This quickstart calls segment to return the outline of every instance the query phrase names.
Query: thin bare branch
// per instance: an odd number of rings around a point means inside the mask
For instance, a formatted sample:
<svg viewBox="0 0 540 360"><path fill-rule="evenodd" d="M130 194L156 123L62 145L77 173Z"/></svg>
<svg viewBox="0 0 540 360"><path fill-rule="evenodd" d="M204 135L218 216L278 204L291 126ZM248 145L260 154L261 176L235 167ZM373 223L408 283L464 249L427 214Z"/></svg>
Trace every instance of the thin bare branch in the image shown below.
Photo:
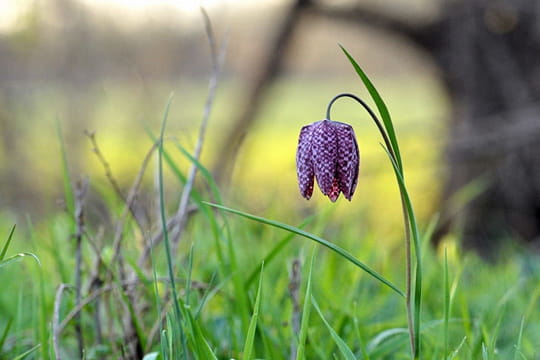
<svg viewBox="0 0 540 360"><path fill-rule="evenodd" d="M158 144L156 141L152 146L148 152L143 160L141 167L133 184L128 194L126 201L126 205L122 214L116 225L115 234L113 244L114 254L112 263L118 259L120 255L121 249L121 240L122 242L124 228L127 217L134 200L137 194L145 172L152 155L157 148Z"/></svg>
<svg viewBox="0 0 540 360"><path fill-rule="evenodd" d="M96 289L93 291L70 311L58 326L58 320L56 323L57 329L59 334L64 330L68 323L75 319L84 307L92 302L103 293L110 291L118 287L130 286L131 285L136 285L141 281L136 280L134 281L126 281L119 283L121 284L113 283L109 284ZM55 304L55 311L56 309L56 302ZM57 296L58 298L58 291Z"/></svg>
<svg viewBox="0 0 540 360"><path fill-rule="evenodd" d="M75 266L75 286L76 298L75 303L79 304L81 300L82 282L82 239L84 232L84 202L88 190L89 182L88 178L78 181L75 187L75 210L76 232L75 237L76 243ZM84 342L80 314L75 318L75 330L79 352L79 356L83 359L84 351Z"/></svg>
<svg viewBox="0 0 540 360"><path fill-rule="evenodd" d="M61 360L59 342L59 338L64 326L59 326L60 308L63 292L72 286L63 283L58 286L55 297L53 317L52 324L52 338L53 346L55 354L55 360Z"/></svg>
<svg viewBox="0 0 540 360"><path fill-rule="evenodd" d="M227 46L227 41L224 41L218 55L218 52L215 37L210 19L202 6L201 11L204 22L207 37L210 48L212 63L212 73L209 80L208 93L204 109L203 116L199 131L199 134L193 155L194 160L199 160L203 147L206 130L213 105L216 93L218 83L225 57ZM198 170L197 166L194 162L190 168L186 183L184 187L175 217L178 222L176 235L172 239L172 253L176 253L181 236L188 219L188 204L196 175Z"/></svg>
<svg viewBox="0 0 540 360"><path fill-rule="evenodd" d="M129 194L127 198L126 198L121 189L118 183L114 177L111 169L110 165L101 151L98 145L95 135L95 131L91 132L85 129L84 134L88 137L92 144L92 149L104 169L106 176L114 190L117 195L124 203L129 205L128 208L131 213L133 218L136 222L142 234L145 232L145 228L136 214L134 206L133 201L129 202Z"/></svg>

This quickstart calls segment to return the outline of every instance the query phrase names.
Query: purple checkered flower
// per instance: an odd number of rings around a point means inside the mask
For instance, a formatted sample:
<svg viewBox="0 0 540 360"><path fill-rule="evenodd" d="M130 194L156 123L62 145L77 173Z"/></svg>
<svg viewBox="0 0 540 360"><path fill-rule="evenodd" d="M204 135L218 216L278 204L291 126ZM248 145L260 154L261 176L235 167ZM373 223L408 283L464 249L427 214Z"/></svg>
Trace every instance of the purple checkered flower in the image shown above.
<svg viewBox="0 0 540 360"><path fill-rule="evenodd" d="M305 199L310 199L312 195L315 177L323 194L329 197L331 201L335 202L341 192L350 201L357 185L359 169L359 151L354 132L350 125L325 119L303 127L300 132L296 158L298 180L301 194Z"/></svg>

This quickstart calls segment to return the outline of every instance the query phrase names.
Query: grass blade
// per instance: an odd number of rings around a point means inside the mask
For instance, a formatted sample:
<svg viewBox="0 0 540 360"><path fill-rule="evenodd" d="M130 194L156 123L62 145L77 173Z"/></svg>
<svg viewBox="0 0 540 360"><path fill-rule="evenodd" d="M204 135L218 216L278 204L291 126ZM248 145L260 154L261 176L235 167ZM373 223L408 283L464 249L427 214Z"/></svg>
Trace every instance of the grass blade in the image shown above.
<svg viewBox="0 0 540 360"><path fill-rule="evenodd" d="M168 100L162 121L160 133L158 170L159 182L160 215L163 234L163 239L165 246L165 250L167 262L168 273L173 301L175 330L170 333L180 335L181 341L185 345L185 336L181 325L182 319L181 311L179 303L181 301L177 295L171 250L167 227L167 222L165 204L163 170L163 162L164 134L169 111L172 100L172 94ZM183 357L187 360L186 348L184 345Z"/></svg>
<svg viewBox="0 0 540 360"><path fill-rule="evenodd" d="M403 169L399 147L391 118L387 107L382 98L368 77L355 60L343 46L339 45L342 50L345 54L362 81L376 105L378 109L392 146L397 159L397 163L401 173L403 173Z"/></svg>
<svg viewBox="0 0 540 360"><path fill-rule="evenodd" d="M71 217L75 212L75 203L74 198L75 198L70 175L69 170L67 155L63 138L62 133L61 127L59 121L57 121L57 133L58 139L60 146L61 159L62 163L62 171L64 191L65 205L68 213ZM73 227L75 227L75 222L73 222Z"/></svg>
<svg viewBox="0 0 540 360"><path fill-rule="evenodd" d="M0 268L18 260L24 257L28 256L32 257L41 267L41 264L37 256L31 253L25 252L24 253L20 253L12 256L4 260L0 261Z"/></svg>
<svg viewBox="0 0 540 360"><path fill-rule="evenodd" d="M0 354L2 350L2 349L10 329L13 323L13 318L10 318L7 323L5 327L1 337L0 338Z"/></svg>
<svg viewBox="0 0 540 360"><path fill-rule="evenodd" d="M255 335L260 308L260 302L262 291L262 284L264 268L264 263L261 269L258 288L253 312L249 325L243 352L244 356L243 359L247 360L251 360L253 357L253 347Z"/></svg>
<svg viewBox="0 0 540 360"><path fill-rule="evenodd" d="M0 253L0 261L2 261L5 257L5 255L10 244L16 227L15 223L11 229L5 244L4 245L1 252Z"/></svg>
<svg viewBox="0 0 540 360"><path fill-rule="evenodd" d="M444 340L444 357L448 357L449 343L449 325L450 303L450 288L449 284L448 263L447 251L445 247L444 258L444 330L443 334Z"/></svg>
<svg viewBox="0 0 540 360"><path fill-rule="evenodd" d="M383 358L391 354L394 354L401 348L406 344L407 340L408 329L404 328L392 328L383 331L375 336L368 344L367 347L371 357L377 359Z"/></svg>
<svg viewBox="0 0 540 360"><path fill-rule="evenodd" d="M521 347L523 331L524 329L525 317L522 317L520 328L517 341L515 348L514 356L514 360L518 360L520 358L521 352Z"/></svg>
<svg viewBox="0 0 540 360"><path fill-rule="evenodd" d="M350 360L356 360L354 353L350 349L345 342L336 332L327 321L324 317L314 297L311 297L311 301L313 306L326 326L341 353L345 359Z"/></svg>
<svg viewBox="0 0 540 360"><path fill-rule="evenodd" d="M373 277L393 290L402 297L404 297L404 293L388 280L366 265L342 248L324 239L293 226L276 221L253 215L237 210L220 205L204 202L202 202L208 205L255 221L288 231L309 239L314 241L328 248L338 254L366 272Z"/></svg>
<svg viewBox="0 0 540 360"><path fill-rule="evenodd" d="M40 345L38 344L21 354L13 358L12 360L20 360L24 358L30 354L36 351L40 348Z"/></svg>
<svg viewBox="0 0 540 360"><path fill-rule="evenodd" d="M420 319L421 307L422 285L422 272L420 236L419 233L416 218L410 197L407 190L402 174L399 169L398 165L389 152L383 145L382 147L386 152L393 166L394 170L406 208L408 214L414 247L416 260L414 291L414 321L415 345L416 357L419 357L420 343Z"/></svg>
<svg viewBox="0 0 540 360"><path fill-rule="evenodd" d="M485 343L483 341L482 343L482 359L485 360L489 360L489 356L487 347Z"/></svg>
<svg viewBox="0 0 540 360"><path fill-rule="evenodd" d="M457 355L465 343L467 339L467 338L465 335L462 340L458 346L453 352L447 359L449 360L453 360Z"/></svg>
<svg viewBox="0 0 540 360"><path fill-rule="evenodd" d="M218 186L209 170L203 165L179 143L175 142L176 146L183 155L192 162L192 164L196 166L198 170L206 181L211 191L214 198L216 199L217 203L222 204L221 195Z"/></svg>
<svg viewBox="0 0 540 360"><path fill-rule="evenodd" d="M312 272L314 260L316 252L316 248L314 248L312 254L309 268L305 295L304 300L304 304L302 314L301 324L296 357L297 360L305 360L305 350L307 335L309 324L309 320L311 308L311 286Z"/></svg>
<svg viewBox="0 0 540 360"><path fill-rule="evenodd" d="M266 255L262 261L265 265L271 262L285 247L294 237L295 235L294 233L290 233L278 242L270 252ZM257 274L260 273L262 265L254 269L251 274L248 278L245 283L245 287L248 288L255 279ZM314 217L312 216L302 222L298 228L302 229L304 227L312 221Z"/></svg>

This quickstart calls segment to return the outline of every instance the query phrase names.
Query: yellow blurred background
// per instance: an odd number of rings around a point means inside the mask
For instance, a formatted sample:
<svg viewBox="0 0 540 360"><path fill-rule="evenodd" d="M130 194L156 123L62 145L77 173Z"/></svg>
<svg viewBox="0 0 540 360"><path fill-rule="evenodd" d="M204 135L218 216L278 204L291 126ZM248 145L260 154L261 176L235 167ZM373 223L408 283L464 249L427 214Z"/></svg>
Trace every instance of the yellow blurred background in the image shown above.
<svg viewBox="0 0 540 360"><path fill-rule="evenodd" d="M264 60L265 53L290 5L289 1L109 1L87 0L14 1L2 0L0 4L0 183L0 213L5 222L19 221L27 216L38 220L59 209L55 204L62 196L62 166L58 127L64 141L72 179L89 176L95 197L109 184L84 130L94 131L101 151L109 163L114 176L125 189L132 183L152 142L144 127L158 131L168 97L174 92L166 133L192 152L203 113L211 69L210 51L199 6L203 6L211 19L218 45L227 42L226 59L211 114L201 162L210 169L220 161L218 150L224 134L244 107L252 83ZM301 126L324 118L327 102L338 92L353 92L369 101L368 95L337 44L345 46L365 69L386 101L393 117L402 148L406 174L415 206L424 223L434 216L444 170L440 163L444 144L448 103L439 76L422 52L399 37L364 27L305 15L290 43L278 76L268 89L253 128L249 131L239 152L232 179L223 191L226 204L297 223L309 213L328 213L337 223L354 224L372 226L378 234L393 236L400 232L401 218L397 185L375 128L362 108L344 99L334 106L333 119L352 124L358 137L361 155L359 186L351 204L342 198L332 205L317 191L310 203L301 198L296 182L295 155L298 133ZM382 7L384 11L399 12L415 21L429 18L435 10L424 1L406 1L361 2L366 6ZM176 202L182 186L172 181L167 185L171 203ZM171 146L171 151L188 172L189 163ZM152 192L153 169L146 176L148 192Z"/></svg>

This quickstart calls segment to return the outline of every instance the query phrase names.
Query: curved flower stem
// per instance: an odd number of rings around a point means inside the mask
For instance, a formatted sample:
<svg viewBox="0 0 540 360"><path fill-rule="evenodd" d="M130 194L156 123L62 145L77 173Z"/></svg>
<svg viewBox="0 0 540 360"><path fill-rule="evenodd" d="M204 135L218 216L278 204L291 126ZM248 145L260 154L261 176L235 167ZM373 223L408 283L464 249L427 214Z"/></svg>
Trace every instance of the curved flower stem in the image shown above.
<svg viewBox="0 0 540 360"><path fill-rule="evenodd" d="M410 342L413 358L417 358L416 338L420 334L415 334L415 330L411 299L412 269L411 239L410 218L405 199L405 195L400 185L400 193L405 232L406 266L406 287L405 296L408 324ZM403 177L403 171L399 164L390 140L384 127L381 122L373 111L362 99L355 95L350 93L340 93L332 98L327 107L326 118L331 121L330 113L332 105L340 98L344 97L348 97L358 102L369 114L376 125L383 139L389 155L399 171L399 176ZM398 177L398 186L400 180Z"/></svg>

